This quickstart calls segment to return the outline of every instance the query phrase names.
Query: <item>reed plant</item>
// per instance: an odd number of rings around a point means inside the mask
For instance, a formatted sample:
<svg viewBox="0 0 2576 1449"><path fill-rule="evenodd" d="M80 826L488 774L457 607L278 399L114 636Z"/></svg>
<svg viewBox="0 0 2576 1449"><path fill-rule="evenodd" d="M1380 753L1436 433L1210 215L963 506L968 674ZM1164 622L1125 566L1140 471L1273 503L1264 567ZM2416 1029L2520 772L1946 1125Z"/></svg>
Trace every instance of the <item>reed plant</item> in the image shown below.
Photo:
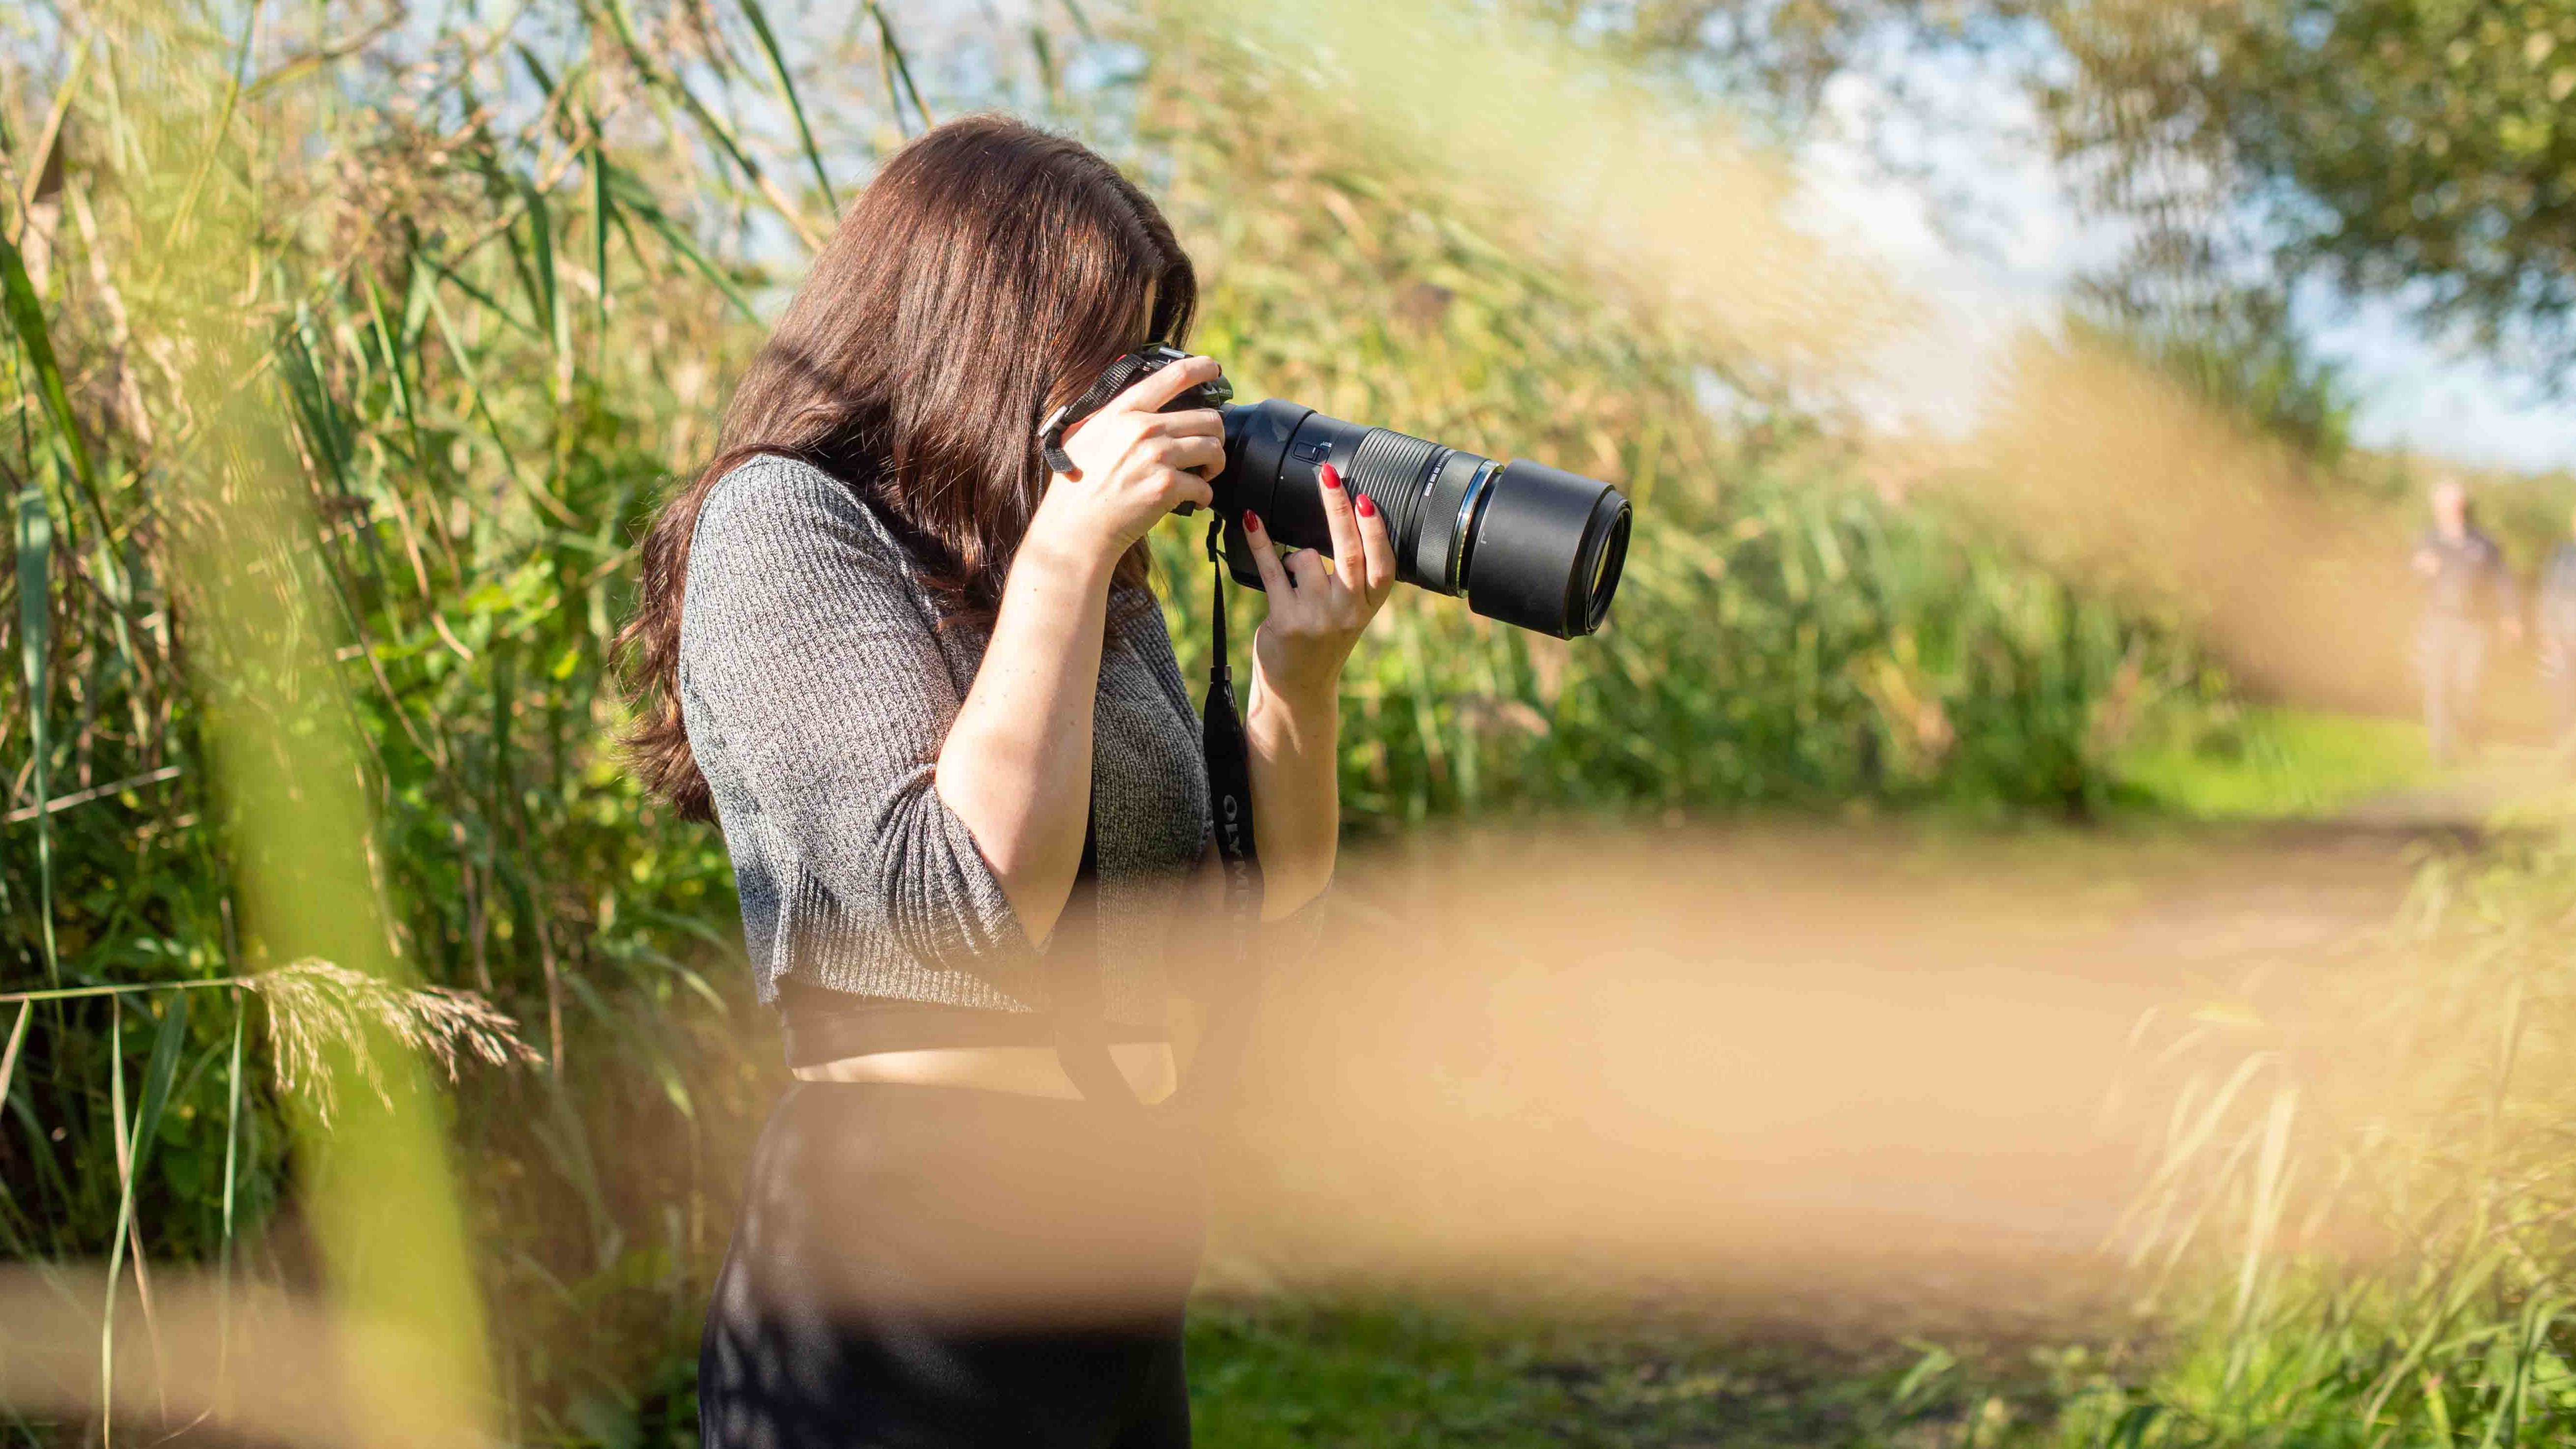
<svg viewBox="0 0 2576 1449"><path fill-rule="evenodd" d="M730 869L715 833L669 819L618 767L611 640L630 599L634 542L664 488L708 452L727 381L870 162L958 101L1012 106L1095 136L1163 195L1209 281L1197 345L1226 359L1240 389L1623 481L1641 518L1613 629L1572 647L1489 626L1451 602L1407 595L1354 666L1344 737L1345 809L1362 830L1472 811L1674 811L1871 799L2085 812L2108 799L2121 734L2198 667L2176 628L2014 556L1970 515L1861 474L1836 431L1800 414L1758 366L1529 244L1533 222L1358 149L1298 106L1296 85L1146 16L1051 12L1003 49L877 3L790 17L760 5L593 0L544 12L96 4L8 21L0 247L10 381L0 451L15 544L0 621L16 684L0 701L7 848L0 856L0 981L15 1002L0 1094L0 1245L19 1261L228 1262L276 1278L305 1273L288 1181L310 1037L386 1027L490 1062L461 1076L453 1122L511 1432L620 1446L686 1440L695 1322L755 1116L778 1077L740 981ZM315 730L346 730L364 819L349 906L364 948L408 974L395 983L264 934L243 885L282 844L244 826L249 781L293 784ZM225 508L217 416L240 405L267 418L295 508L246 534ZM298 634L338 671L320 685L212 627L204 556L237 560L249 629ZM1203 664L1206 569L1194 534L1161 538L1165 603L1185 666ZM213 327L245 364L212 384L199 371Z"/></svg>
<svg viewBox="0 0 2576 1449"><path fill-rule="evenodd" d="M2576 1155L2570 1150L2569 1082L2576 1079L2576 988L2564 943L2576 890L2576 839L2547 819L2504 836L2489 853L2443 852L2424 861L2400 917L2294 991L2277 979L2143 1030L2135 1099L2164 1115L2163 1146L2133 1212L2130 1240L2177 1341L2159 1371L2124 1385L2105 1383L2066 1427L2081 1442L2128 1425L2139 1444L2562 1445L2576 1432Z"/></svg>

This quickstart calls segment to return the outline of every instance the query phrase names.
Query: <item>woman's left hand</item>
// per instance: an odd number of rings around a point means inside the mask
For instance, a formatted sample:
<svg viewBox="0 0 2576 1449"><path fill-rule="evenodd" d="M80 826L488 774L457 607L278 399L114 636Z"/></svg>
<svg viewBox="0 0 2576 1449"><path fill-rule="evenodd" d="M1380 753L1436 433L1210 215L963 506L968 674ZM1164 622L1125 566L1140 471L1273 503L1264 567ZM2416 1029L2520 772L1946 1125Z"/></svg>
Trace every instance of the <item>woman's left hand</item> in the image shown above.
<svg viewBox="0 0 2576 1449"><path fill-rule="evenodd" d="M1297 704L1329 705L1350 649L1392 591L1396 578L1396 557L1385 519L1366 495L1353 496L1329 463L1319 470L1323 504L1332 543L1332 558L1309 548L1282 559L1267 528L1252 513L1245 514L1245 533L1268 599L1268 613L1255 635L1255 661L1263 684Z"/></svg>

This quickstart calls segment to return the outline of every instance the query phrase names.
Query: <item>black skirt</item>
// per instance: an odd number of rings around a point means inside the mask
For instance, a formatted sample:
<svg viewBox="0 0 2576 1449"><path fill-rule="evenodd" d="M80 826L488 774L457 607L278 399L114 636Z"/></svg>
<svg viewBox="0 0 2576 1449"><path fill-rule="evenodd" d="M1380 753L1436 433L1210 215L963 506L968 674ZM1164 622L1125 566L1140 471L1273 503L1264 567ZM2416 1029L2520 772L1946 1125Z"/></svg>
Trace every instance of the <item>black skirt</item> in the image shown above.
<svg viewBox="0 0 2576 1449"><path fill-rule="evenodd" d="M756 1149L743 1213L717 1279L702 1341L699 1415L704 1449L981 1449L992 1446L1170 1449L1190 1442L1180 1323L1205 1234L1206 1194L1201 1157L1188 1129L1150 1113L971 1089L798 1081L774 1109Z"/></svg>

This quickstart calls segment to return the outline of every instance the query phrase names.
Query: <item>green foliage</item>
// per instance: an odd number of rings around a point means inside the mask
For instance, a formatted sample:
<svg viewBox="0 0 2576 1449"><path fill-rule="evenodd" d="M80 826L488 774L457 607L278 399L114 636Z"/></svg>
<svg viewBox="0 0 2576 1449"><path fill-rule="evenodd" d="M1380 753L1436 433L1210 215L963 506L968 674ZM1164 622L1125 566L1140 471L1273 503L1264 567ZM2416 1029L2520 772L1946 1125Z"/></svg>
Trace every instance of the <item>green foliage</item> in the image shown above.
<svg viewBox="0 0 2576 1449"><path fill-rule="evenodd" d="M2450 0L2297 0L2206 6L2127 0L2115 3L2025 6L2046 18L2072 69L2043 92L2059 148L2088 168L2100 200L2148 225L2143 261L2187 270L2209 262L2208 235L2249 198L2261 211L2260 234L2287 276L2318 270L2352 291L2395 296L2438 324L2463 323L2486 343L2519 343L2538 370L2555 376L2575 361L2576 171L2576 8L2564 2L2469 5Z"/></svg>
<svg viewBox="0 0 2576 1449"><path fill-rule="evenodd" d="M2285 1017L2255 1001L2207 1009L2148 1045L2174 1075L2167 1145L2138 1217L2140 1247L2168 1274L2168 1309L2186 1349L2169 1369L2132 1389L2128 1402L2161 1410L2146 1444L2562 1444L2576 1431L2576 1302L2566 1287L2576 1256L2576 1159L2566 1145L2576 1006L2562 934L2576 875L2576 839L2551 828L2513 839L2495 858L2436 857L2423 867L2403 918L2374 953L2344 970L2306 1009Z"/></svg>
<svg viewBox="0 0 2576 1449"><path fill-rule="evenodd" d="M1595 1324L1557 1308L1544 1317L1508 1308L1427 1307L1398 1302L1330 1301L1299 1304L1208 1302L1193 1310L1189 1332L1195 1434L1205 1442L1254 1449L1306 1445L1652 1446L1735 1445L1750 1449L1828 1444L2034 1443L2052 1397L2040 1374L2024 1372L2007 1387L1947 1356L1911 1364L1887 1354L1858 1358L1814 1341L1727 1333L1707 1325ZM2021 1433L1998 1433L2019 1418Z"/></svg>
<svg viewBox="0 0 2576 1449"><path fill-rule="evenodd" d="M2248 708L2221 703L2204 712L2175 712L2132 743L2117 763L2122 783L2160 811L2200 820L2323 818L2362 798L2425 784L2437 773L2426 753L2421 729L2410 721L2361 718L2282 708Z"/></svg>

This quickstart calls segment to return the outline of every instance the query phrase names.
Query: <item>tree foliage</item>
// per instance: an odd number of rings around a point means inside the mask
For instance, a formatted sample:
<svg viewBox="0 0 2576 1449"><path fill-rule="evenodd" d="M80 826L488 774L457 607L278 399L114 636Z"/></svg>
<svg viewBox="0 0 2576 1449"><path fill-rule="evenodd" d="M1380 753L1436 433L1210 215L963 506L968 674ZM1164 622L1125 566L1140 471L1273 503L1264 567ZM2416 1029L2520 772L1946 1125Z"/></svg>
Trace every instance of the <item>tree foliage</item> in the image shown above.
<svg viewBox="0 0 2576 1449"><path fill-rule="evenodd" d="M2458 0L2267 0L2221 5L2169 5L2150 0L2044 0L2039 11L2071 66L2039 90L2054 142L2098 206L2144 224L2135 265L2150 272L2215 274L2245 257L2227 245L2237 235L2283 279L2321 275L2349 293L2393 296L2437 328L2453 328L2557 381L2576 359L2576 116L2564 104L2576 90L2576 6L2561 0L2517 5Z"/></svg>

